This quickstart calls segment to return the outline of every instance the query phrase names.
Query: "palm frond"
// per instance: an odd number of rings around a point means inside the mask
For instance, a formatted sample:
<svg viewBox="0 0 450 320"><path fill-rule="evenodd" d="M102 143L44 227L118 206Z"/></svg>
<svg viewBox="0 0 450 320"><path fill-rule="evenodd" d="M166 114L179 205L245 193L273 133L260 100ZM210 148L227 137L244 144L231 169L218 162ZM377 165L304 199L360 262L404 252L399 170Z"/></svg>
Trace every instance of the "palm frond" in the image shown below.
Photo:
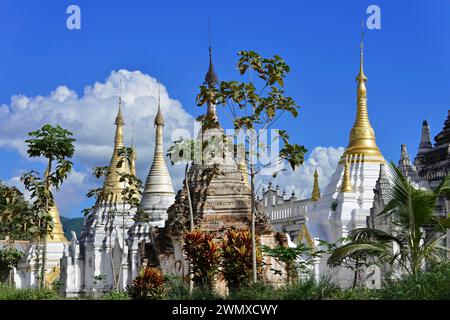
<svg viewBox="0 0 450 320"><path fill-rule="evenodd" d="M400 239L384 231L379 229L369 228L359 228L351 231L349 237L353 242L357 242L362 243L370 241L385 242L395 242L399 244L399 246L404 246Z"/></svg>
<svg viewBox="0 0 450 320"><path fill-rule="evenodd" d="M386 220L391 217L394 213L402 220L402 218L408 218L404 215L409 211L405 209L407 209L411 191L411 188L408 181L403 176L400 170L391 162L388 167L390 178L390 186L387 194L388 202L383 211L378 214L382 219Z"/></svg>
<svg viewBox="0 0 450 320"><path fill-rule="evenodd" d="M444 235L439 237L438 237L432 241L424 243L420 248L420 249L419 253L422 259L422 260L430 262L438 262L446 259L449 249L445 247L440 244L444 240L446 236Z"/></svg>
<svg viewBox="0 0 450 320"><path fill-rule="evenodd" d="M341 264L342 260L343 260L356 253L360 253L365 252L363 253L383 254L387 254L388 250L384 247L375 244L367 243L356 243L353 242L346 244L335 249L332 254L329 258L327 262L328 265L333 267Z"/></svg>

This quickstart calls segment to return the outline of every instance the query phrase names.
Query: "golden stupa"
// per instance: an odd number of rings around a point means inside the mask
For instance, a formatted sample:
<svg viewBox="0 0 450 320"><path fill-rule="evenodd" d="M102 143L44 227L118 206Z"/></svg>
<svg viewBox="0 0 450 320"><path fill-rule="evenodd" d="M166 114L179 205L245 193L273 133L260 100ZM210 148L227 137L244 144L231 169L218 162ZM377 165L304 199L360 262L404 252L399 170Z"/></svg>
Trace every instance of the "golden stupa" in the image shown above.
<svg viewBox="0 0 450 320"><path fill-rule="evenodd" d="M107 174L104 182L102 200L108 203L121 203L123 197L122 192L124 188L124 182L120 182L121 178L120 173L132 173L129 167L128 161L123 157L118 154L119 150L124 147L123 136L123 126L125 125L122 114L122 100L120 95L119 97L119 107L117 116L115 120L116 129L114 143L114 148ZM135 157L134 153L133 157ZM132 167L134 167L133 163Z"/></svg>
<svg viewBox="0 0 450 320"><path fill-rule="evenodd" d="M63 228L61 223L59 211L55 203L54 205L50 207L49 213L51 216L53 220L53 229L51 235L47 235L47 242L61 242L63 243L68 242L64 234Z"/></svg>
<svg viewBox="0 0 450 320"><path fill-rule="evenodd" d="M384 163L384 159L376 143L375 134L369 119L367 107L367 90L365 84L367 78L364 73L364 64L363 41L361 41L360 58L360 68L359 73L356 78L357 84L357 110L356 119L350 133L350 140L347 148L341 159L341 163L344 163L347 156L353 156L351 162L367 161Z"/></svg>

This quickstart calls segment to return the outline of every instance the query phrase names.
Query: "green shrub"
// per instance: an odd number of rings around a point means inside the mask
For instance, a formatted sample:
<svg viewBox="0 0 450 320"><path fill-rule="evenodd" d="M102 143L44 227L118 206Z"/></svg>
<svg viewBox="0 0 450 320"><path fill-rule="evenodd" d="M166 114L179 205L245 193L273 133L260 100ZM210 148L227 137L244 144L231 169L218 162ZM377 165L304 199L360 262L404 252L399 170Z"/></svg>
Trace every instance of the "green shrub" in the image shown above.
<svg viewBox="0 0 450 320"><path fill-rule="evenodd" d="M245 300L316 300L329 299L341 290L327 279L324 278L318 283L313 279L298 281L294 283L277 288L275 288L271 285L262 283L258 283L246 288L241 289L240 291L231 293L228 299Z"/></svg>
<svg viewBox="0 0 450 320"><path fill-rule="evenodd" d="M14 289L16 288L0 285L0 300L56 300L61 298L54 290L48 289L36 289L32 288L28 289Z"/></svg>
<svg viewBox="0 0 450 320"><path fill-rule="evenodd" d="M391 300L450 300L450 263L449 262L433 266L428 272L418 272L417 274L403 277L400 281L392 281L385 283L384 289L379 290L378 295L380 299Z"/></svg>
<svg viewBox="0 0 450 320"><path fill-rule="evenodd" d="M189 292L189 285L182 281L181 277L177 276L167 275L163 278L165 279L166 295L167 299L170 300L188 300L190 299Z"/></svg>
<svg viewBox="0 0 450 320"><path fill-rule="evenodd" d="M109 292L101 296L101 300L130 300L130 298L126 292L121 292L123 291L118 292L112 291L113 292Z"/></svg>
<svg viewBox="0 0 450 320"><path fill-rule="evenodd" d="M311 279L301 281L287 286L280 289L280 298L284 300L320 300L329 299L340 289L327 278L323 278L317 283L313 278L309 278Z"/></svg>
<svg viewBox="0 0 450 320"><path fill-rule="evenodd" d="M165 276L165 280L166 296L167 300L212 300L223 299L213 291L215 290L207 289L194 288L192 294L189 293L189 285L182 281L181 277L169 275Z"/></svg>
<svg viewBox="0 0 450 320"><path fill-rule="evenodd" d="M262 282L258 282L247 287L243 287L237 291L230 291L230 296L229 294L228 299L235 300L268 300L277 299L277 290L271 285Z"/></svg>

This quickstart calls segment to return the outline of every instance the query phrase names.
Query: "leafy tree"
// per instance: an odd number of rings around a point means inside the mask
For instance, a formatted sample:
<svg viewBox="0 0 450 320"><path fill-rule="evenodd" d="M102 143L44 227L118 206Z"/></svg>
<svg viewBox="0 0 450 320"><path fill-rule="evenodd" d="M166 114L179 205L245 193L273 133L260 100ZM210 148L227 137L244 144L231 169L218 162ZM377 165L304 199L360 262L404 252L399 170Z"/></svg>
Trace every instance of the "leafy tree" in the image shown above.
<svg viewBox="0 0 450 320"><path fill-rule="evenodd" d="M4 282L9 276L9 285L12 286L11 270L16 267L18 263L23 256L23 252L18 250L11 245L9 245L4 248L0 250L0 282Z"/></svg>
<svg viewBox="0 0 450 320"><path fill-rule="evenodd" d="M277 261L285 266L286 278L286 285L297 281L299 277L298 270L306 271L316 260L321 255L322 251L315 251L314 249L307 246L303 243L299 243L296 247L287 247L280 245L273 248L266 246L262 247L263 251L269 256L274 258ZM277 272L277 270L273 270L273 271Z"/></svg>
<svg viewBox="0 0 450 320"><path fill-rule="evenodd" d="M441 245L443 236L436 236L450 227L450 218L442 218L435 214L436 205L440 196L444 196L450 194L450 180L446 177L435 191L426 191L414 188L393 163L389 165L391 181L388 192L388 202L385 208L379 215L381 219L391 221L393 228L391 233L372 228L361 228L350 231L349 242L335 249L327 261L330 266L338 265L347 258L362 254L368 254L378 256L382 255L389 258L389 263L395 265L401 270L413 275L421 271L426 262L437 262L445 259L448 249ZM425 232L429 229L433 232Z"/></svg>
<svg viewBox="0 0 450 320"><path fill-rule="evenodd" d="M269 164L258 164L255 159L259 154L255 147L260 145L260 149L267 148L262 144L260 135L273 126L285 113L297 118L299 107L292 98L286 95L284 89L284 80L290 69L283 59L277 55L271 58L264 58L255 52L251 51L240 51L238 54L239 58L237 68L241 76L249 76L250 81L223 81L218 84L211 82L201 86L197 99L198 105L222 105L226 108L225 112L233 122L234 128L237 132L243 132L245 139L245 145L239 147L238 153L245 158L244 160L250 180L251 202L251 226L252 240L253 282L257 281L256 235L255 224L256 207L255 198L255 178L263 168L276 167L286 162L294 169L303 163L306 150L302 145L290 144L288 133L284 130L279 130L279 137L283 144L278 156L273 159ZM212 119L206 119L207 126L214 126ZM243 159L238 159L239 164ZM245 148L249 149L242 152Z"/></svg>
<svg viewBox="0 0 450 320"><path fill-rule="evenodd" d="M29 230L35 223L34 218L30 210L28 202L24 199L23 194L15 187L11 187L4 185L0 181L0 239L21 240L31 240L31 234Z"/></svg>
<svg viewBox="0 0 450 320"><path fill-rule="evenodd" d="M28 147L27 153L31 157L44 157L47 161L46 169L42 177L37 171L31 171L24 174L21 179L24 184L26 189L30 192L32 201L32 210L38 217L38 226L33 230L34 236L38 245L36 265L40 271L40 277L37 269L39 284L41 288L45 287L46 252L47 244L47 236L52 235L53 223L49 210L54 203L52 188L58 190L63 182L68 176L72 169L72 162L69 160L73 155L75 149L73 144L75 140L71 138L72 133L58 125L56 127L46 124L39 130L33 131L28 134L31 138L25 141ZM43 241L42 258L42 264L39 263L39 256L41 241Z"/></svg>

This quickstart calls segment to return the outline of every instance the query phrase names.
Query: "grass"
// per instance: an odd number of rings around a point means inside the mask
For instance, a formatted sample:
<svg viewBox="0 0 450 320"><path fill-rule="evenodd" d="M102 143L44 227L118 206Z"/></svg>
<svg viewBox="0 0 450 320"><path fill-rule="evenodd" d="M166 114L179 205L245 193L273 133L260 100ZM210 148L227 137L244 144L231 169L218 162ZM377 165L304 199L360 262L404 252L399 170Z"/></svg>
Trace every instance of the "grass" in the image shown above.
<svg viewBox="0 0 450 320"><path fill-rule="evenodd" d="M0 300L53 300L64 299L54 291L50 289L17 289L7 286L0 284Z"/></svg>

